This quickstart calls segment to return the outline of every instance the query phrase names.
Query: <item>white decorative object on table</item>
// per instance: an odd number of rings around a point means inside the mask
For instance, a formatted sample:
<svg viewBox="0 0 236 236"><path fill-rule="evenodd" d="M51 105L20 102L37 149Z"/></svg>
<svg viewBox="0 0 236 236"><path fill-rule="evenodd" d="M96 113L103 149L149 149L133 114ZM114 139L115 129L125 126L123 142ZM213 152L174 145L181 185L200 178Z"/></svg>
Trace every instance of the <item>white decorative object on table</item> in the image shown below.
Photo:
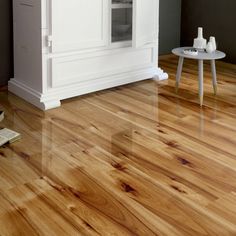
<svg viewBox="0 0 236 236"><path fill-rule="evenodd" d="M191 48L183 50L184 54L193 56L197 56L198 55L198 51L196 49Z"/></svg>
<svg viewBox="0 0 236 236"><path fill-rule="evenodd" d="M214 51L217 49L216 42L216 41L215 37L211 36L209 41L212 43Z"/></svg>
<svg viewBox="0 0 236 236"><path fill-rule="evenodd" d="M206 48L207 53L211 53L215 52L215 50L212 42L209 41Z"/></svg>
<svg viewBox="0 0 236 236"><path fill-rule="evenodd" d="M198 29L198 37L194 39L194 43L193 47L196 49L200 50L204 50L205 49L207 44L207 40L203 38L203 29L204 28L200 27Z"/></svg>

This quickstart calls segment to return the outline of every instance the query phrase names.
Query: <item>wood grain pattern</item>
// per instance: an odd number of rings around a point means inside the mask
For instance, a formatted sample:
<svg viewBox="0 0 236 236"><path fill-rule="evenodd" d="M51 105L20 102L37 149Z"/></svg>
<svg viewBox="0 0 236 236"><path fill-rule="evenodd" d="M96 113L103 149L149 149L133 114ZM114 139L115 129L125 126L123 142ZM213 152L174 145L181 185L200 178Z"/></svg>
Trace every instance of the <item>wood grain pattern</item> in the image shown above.
<svg viewBox="0 0 236 236"><path fill-rule="evenodd" d="M218 75L218 96L213 96L212 89L210 65L205 65L205 95L204 106L200 109L198 101L198 92L197 65L194 61L186 60L178 95L175 94L175 76L178 59L172 55L161 59L161 66L170 74L170 80L158 83L149 80L64 101L61 108L44 113L13 95L3 91L0 92L0 109L5 109L6 117L2 124L23 134L21 141L0 148L0 236L17 235L48 235L52 236L69 235L100 235L104 236L117 235L138 235L195 236L208 235L217 236L236 235L236 82L236 66L217 61Z"/></svg>

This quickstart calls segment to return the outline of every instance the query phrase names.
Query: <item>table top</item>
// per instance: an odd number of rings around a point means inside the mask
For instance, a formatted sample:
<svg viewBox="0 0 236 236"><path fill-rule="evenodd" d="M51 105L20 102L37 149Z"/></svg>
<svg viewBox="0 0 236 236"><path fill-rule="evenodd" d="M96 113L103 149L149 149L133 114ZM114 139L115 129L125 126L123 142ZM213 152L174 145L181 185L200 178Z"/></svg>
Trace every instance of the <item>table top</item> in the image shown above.
<svg viewBox="0 0 236 236"><path fill-rule="evenodd" d="M183 54L185 53L183 51L186 49L191 49L194 47L179 47L181 48L176 48L172 50L172 53L178 56L191 59L202 60L216 60L221 59L227 56L226 55L226 54L220 51L216 50L216 51L212 53L208 53L204 51L200 51L199 50L198 55L195 56Z"/></svg>

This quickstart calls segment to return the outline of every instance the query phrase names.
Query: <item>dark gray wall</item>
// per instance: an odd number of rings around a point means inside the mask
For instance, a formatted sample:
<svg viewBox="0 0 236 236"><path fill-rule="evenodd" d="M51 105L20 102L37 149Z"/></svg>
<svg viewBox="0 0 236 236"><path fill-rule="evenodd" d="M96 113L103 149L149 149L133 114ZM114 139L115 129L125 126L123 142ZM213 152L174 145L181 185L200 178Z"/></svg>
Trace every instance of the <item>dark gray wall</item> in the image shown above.
<svg viewBox="0 0 236 236"><path fill-rule="evenodd" d="M180 42L181 22L181 0L160 0L160 25L159 34L160 39L159 54L161 55L165 54L169 54L173 48L178 47L180 46Z"/></svg>
<svg viewBox="0 0 236 236"><path fill-rule="evenodd" d="M204 29L204 37L209 39L209 36L215 36L217 41L218 47L221 51L222 50L228 54L226 60L233 63L236 63L236 4L236 0L182 0L182 33L181 44L184 45L191 46L193 43L193 38L195 38L197 34L197 27L201 25Z"/></svg>
<svg viewBox="0 0 236 236"><path fill-rule="evenodd" d="M12 8L11 1L9 0L0 0L0 86L5 85L13 73L12 58Z"/></svg>

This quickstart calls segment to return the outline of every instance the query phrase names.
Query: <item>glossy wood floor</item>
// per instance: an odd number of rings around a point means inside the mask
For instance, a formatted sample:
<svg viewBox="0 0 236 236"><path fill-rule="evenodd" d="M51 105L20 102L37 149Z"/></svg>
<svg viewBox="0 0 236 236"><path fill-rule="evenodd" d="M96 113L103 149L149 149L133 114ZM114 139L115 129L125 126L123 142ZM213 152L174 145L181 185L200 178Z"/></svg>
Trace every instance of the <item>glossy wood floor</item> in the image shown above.
<svg viewBox="0 0 236 236"><path fill-rule="evenodd" d="M217 98L213 94L209 64L205 70L205 97L203 109L198 106L197 66L195 61L186 61L184 68L183 77L178 96L174 92L177 58L172 56L161 59L161 66L170 74L170 80L158 83L149 80L130 85L64 101L61 108L43 113L15 96L4 91L0 92L1 109L5 109L6 117L1 126L11 128L23 134L21 141L0 148L0 236L30 236L39 235L54 236L100 235L105 236L116 235L120 236L131 235L149 236L154 235L179 236L206 235L219 236L236 235L236 66L217 62L219 83Z"/></svg>

